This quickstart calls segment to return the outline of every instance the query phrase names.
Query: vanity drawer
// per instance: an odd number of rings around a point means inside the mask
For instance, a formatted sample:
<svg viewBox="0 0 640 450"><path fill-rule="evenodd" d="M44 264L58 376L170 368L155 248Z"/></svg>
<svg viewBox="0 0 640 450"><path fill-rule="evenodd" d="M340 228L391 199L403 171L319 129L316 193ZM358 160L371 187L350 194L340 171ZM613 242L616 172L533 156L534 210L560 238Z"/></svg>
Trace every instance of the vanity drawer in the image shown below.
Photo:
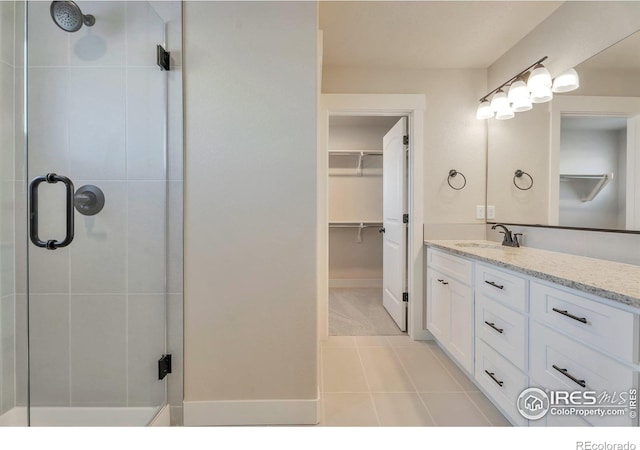
<svg viewBox="0 0 640 450"><path fill-rule="evenodd" d="M441 251L428 248L427 251L427 265L466 284L471 285L473 269L473 263L470 261Z"/></svg>
<svg viewBox="0 0 640 450"><path fill-rule="evenodd" d="M637 372L630 368L537 322L532 322L530 329L530 377L540 383L541 387L552 390L572 391L594 391L598 394L603 392L612 393L628 392L632 388L637 388ZM633 420L627 415L622 416L594 417L585 417L586 421L594 425L609 425L628 426L637 424L637 420Z"/></svg>
<svg viewBox="0 0 640 450"><path fill-rule="evenodd" d="M527 280L521 277L493 267L477 263L476 268L475 282L476 290L487 293L490 297L503 302L513 308L523 312L527 312Z"/></svg>
<svg viewBox="0 0 640 450"><path fill-rule="evenodd" d="M522 314L514 311L493 300L482 293L477 293L475 307L475 324L476 336L482 339L508 360L523 371L527 371L527 357L528 319Z"/></svg>
<svg viewBox="0 0 640 450"><path fill-rule="evenodd" d="M590 300L581 296L532 281L530 300L531 315L534 319L543 322L583 343L619 357L628 362L636 363L638 359L638 335L637 318L634 314Z"/></svg>
<svg viewBox="0 0 640 450"><path fill-rule="evenodd" d="M480 339L476 337L475 366L475 378L480 386L484 388L492 401L498 405L508 416L512 423L517 424L522 426L526 426L528 421L518 413L516 406L516 401L521 392L528 387L528 377Z"/></svg>

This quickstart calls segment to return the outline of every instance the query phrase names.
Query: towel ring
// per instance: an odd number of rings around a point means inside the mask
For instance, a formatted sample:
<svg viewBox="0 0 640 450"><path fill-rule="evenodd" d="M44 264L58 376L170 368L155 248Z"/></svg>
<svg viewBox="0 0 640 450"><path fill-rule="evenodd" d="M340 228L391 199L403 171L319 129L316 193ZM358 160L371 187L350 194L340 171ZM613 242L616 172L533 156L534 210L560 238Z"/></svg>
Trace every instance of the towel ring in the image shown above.
<svg viewBox="0 0 640 450"><path fill-rule="evenodd" d="M517 171L516 169L513 179L513 183L518 189L523 190L528 190L532 188L534 183L534 181L531 175L519 169ZM516 182L516 178L520 178L524 175L526 175L530 180L530 184L528 187L524 188L519 186Z"/></svg>
<svg viewBox="0 0 640 450"><path fill-rule="evenodd" d="M450 169L447 181L450 187L455 190L459 190L463 189L466 185L467 181L465 175L460 172L459 172L454 169ZM457 175L461 175L464 181L461 187L454 187L451 183L451 179L457 176Z"/></svg>

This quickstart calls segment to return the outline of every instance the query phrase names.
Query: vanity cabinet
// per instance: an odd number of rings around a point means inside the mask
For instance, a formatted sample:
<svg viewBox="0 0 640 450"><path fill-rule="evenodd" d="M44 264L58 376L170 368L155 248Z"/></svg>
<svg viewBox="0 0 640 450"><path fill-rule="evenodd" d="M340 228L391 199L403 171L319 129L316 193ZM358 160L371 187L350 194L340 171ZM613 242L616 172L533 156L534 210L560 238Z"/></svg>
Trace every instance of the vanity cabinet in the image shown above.
<svg viewBox="0 0 640 450"><path fill-rule="evenodd" d="M427 328L441 344L467 372L473 373L474 351L473 318L473 311L474 305L472 287L472 263L465 259L434 250L428 250L428 254L426 283L427 289Z"/></svg>
<svg viewBox="0 0 640 450"><path fill-rule="evenodd" d="M494 265L428 247L427 252L427 328L456 361L473 376L477 385L513 424L523 426L638 426L638 419L626 414L618 416L561 416L548 414L540 420L528 421L517 411L516 402L521 392L530 386L550 391L592 391L614 395L638 388L640 369L640 316L632 310L593 295Z"/></svg>

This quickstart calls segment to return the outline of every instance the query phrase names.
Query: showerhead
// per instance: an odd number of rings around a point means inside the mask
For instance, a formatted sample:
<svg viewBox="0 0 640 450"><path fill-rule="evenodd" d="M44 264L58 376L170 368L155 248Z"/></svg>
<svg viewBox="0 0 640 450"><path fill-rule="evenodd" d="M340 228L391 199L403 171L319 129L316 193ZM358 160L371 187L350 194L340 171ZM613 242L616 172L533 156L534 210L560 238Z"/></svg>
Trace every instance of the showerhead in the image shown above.
<svg viewBox="0 0 640 450"><path fill-rule="evenodd" d="M81 10L75 2L71 1L52 1L50 8L50 13L52 18L58 27L67 32L76 32L81 28L83 24L89 27L95 25L95 17L92 15L83 15Z"/></svg>

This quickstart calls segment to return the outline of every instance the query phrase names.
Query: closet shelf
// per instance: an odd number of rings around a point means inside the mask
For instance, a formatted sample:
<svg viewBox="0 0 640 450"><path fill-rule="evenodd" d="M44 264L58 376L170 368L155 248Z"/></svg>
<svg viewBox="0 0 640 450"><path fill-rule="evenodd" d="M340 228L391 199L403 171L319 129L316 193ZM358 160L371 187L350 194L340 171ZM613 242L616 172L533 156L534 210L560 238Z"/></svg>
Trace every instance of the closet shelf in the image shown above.
<svg viewBox="0 0 640 450"><path fill-rule="evenodd" d="M329 222L329 228L350 228L357 229L357 243L362 243L362 233L363 229L368 228L378 228L382 227L383 223L381 222Z"/></svg>
<svg viewBox="0 0 640 450"><path fill-rule="evenodd" d="M374 156L383 154L383 150L352 150L345 149L341 150L328 150L329 155L342 156L359 156L362 152L365 156L370 155Z"/></svg>
<svg viewBox="0 0 640 450"><path fill-rule="evenodd" d="M382 156L383 152L380 150L329 150L329 156L357 156L358 160L356 168L356 176L363 176L363 158L366 156Z"/></svg>
<svg viewBox="0 0 640 450"><path fill-rule="evenodd" d="M609 181L613 179L613 172L608 174L560 174L560 180L567 182L575 180L581 180L588 183L588 194L581 197L581 202L588 202L593 200L603 188L607 185Z"/></svg>

